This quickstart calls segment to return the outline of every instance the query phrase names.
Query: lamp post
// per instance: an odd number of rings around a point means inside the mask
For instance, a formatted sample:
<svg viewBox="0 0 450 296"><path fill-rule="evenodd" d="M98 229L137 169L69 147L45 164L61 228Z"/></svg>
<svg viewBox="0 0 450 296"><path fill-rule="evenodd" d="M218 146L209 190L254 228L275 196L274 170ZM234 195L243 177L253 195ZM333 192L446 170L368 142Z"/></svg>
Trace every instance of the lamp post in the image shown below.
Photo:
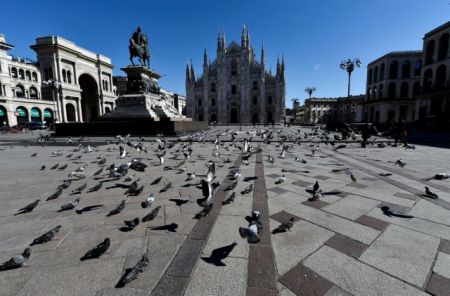
<svg viewBox="0 0 450 296"><path fill-rule="evenodd" d="M59 91L61 87L61 83L55 80L50 79L50 80L45 81L41 82L46 86L48 86L52 88L52 95L54 108L55 112L54 117L54 122L55 124L58 120L59 112L58 104L56 102L56 100L58 100L59 95ZM56 92L56 96L55 95Z"/></svg>
<svg viewBox="0 0 450 296"><path fill-rule="evenodd" d="M357 58L356 58L352 60L351 59L343 60L340 65L340 69L347 71L348 75L348 86L347 105L347 111L346 118L347 116L347 121L350 121L350 115L349 111L350 107L350 89L351 73L354 71L355 67L360 67L361 65L361 61Z"/></svg>

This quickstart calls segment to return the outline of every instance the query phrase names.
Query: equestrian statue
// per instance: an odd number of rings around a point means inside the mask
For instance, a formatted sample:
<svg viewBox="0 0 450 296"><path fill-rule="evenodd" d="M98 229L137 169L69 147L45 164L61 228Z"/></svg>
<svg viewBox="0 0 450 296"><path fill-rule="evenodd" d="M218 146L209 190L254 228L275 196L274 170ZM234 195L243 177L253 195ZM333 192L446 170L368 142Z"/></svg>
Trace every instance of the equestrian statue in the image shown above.
<svg viewBox="0 0 450 296"><path fill-rule="evenodd" d="M143 33L140 26L139 26L133 34L129 41L129 46L130 60L133 66L135 65L133 60L134 56L138 58L139 62L142 66L150 67L150 56L149 45L147 35Z"/></svg>

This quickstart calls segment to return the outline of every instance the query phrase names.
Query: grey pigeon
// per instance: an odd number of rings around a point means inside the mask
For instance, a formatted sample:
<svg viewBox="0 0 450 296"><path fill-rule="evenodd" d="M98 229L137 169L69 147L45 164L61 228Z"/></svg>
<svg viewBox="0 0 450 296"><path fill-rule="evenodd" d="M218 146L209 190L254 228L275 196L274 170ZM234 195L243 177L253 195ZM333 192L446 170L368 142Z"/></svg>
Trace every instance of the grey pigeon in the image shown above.
<svg viewBox="0 0 450 296"><path fill-rule="evenodd" d="M62 194L62 190L63 190L62 188L58 188L57 191L48 197L47 198L46 200L48 201L56 199Z"/></svg>
<svg viewBox="0 0 450 296"><path fill-rule="evenodd" d="M107 217L118 214L119 213L125 208L125 200L122 200L120 204L115 208L112 210L106 215Z"/></svg>
<svg viewBox="0 0 450 296"><path fill-rule="evenodd" d="M68 166L68 164L65 164L61 166L58 168L58 171L62 171L66 169Z"/></svg>
<svg viewBox="0 0 450 296"><path fill-rule="evenodd" d="M281 224L276 228L272 231L273 234L285 232L293 227L294 219L292 216L287 222L284 222Z"/></svg>
<svg viewBox="0 0 450 296"><path fill-rule="evenodd" d="M433 199L437 199L439 198L438 195L430 190L429 187L425 186L425 192L426 196L427 196Z"/></svg>
<svg viewBox="0 0 450 296"><path fill-rule="evenodd" d="M63 211L70 210L74 209L78 204L80 200L80 198L78 198L68 203L62 205L60 210L58 211Z"/></svg>
<svg viewBox="0 0 450 296"><path fill-rule="evenodd" d="M4 271L12 269L19 268L25 265L29 258L31 254L31 250L28 246L23 252L21 255L17 255L5 262L0 265L0 271Z"/></svg>
<svg viewBox="0 0 450 296"><path fill-rule="evenodd" d="M87 183L84 183L84 184L77 188L73 190L71 194L73 195L75 194L79 194L84 190L87 188Z"/></svg>
<svg viewBox="0 0 450 296"><path fill-rule="evenodd" d="M99 183L88 190L88 192L93 192L97 191L102 188L103 184L104 183L100 182Z"/></svg>
<svg viewBox="0 0 450 296"><path fill-rule="evenodd" d="M252 192L253 190L253 183L251 184L242 191L241 194L247 194Z"/></svg>
<svg viewBox="0 0 450 296"><path fill-rule="evenodd" d="M23 213L28 213L34 210L35 207L39 204L40 200L39 199L34 202L18 210L14 215L25 214Z"/></svg>
<svg viewBox="0 0 450 296"><path fill-rule="evenodd" d="M71 185L72 181L70 180L64 180L62 184L57 187L61 189L65 189L67 188Z"/></svg>
<svg viewBox="0 0 450 296"><path fill-rule="evenodd" d="M30 245L31 246L38 244L42 244L47 242L54 238L54 237L59 231L62 227L62 225L59 225L54 228L48 231L42 235L35 239L33 241Z"/></svg>
<svg viewBox="0 0 450 296"><path fill-rule="evenodd" d="M126 270L126 271L116 286L116 288L124 287L126 284L136 279L140 273L142 273L149 263L149 260L147 254L144 254L142 257L133 268Z"/></svg>
<svg viewBox="0 0 450 296"><path fill-rule="evenodd" d="M79 259L82 261L90 259L98 258L104 254L109 249L110 245L110 238L105 238L104 241L92 249L90 250L82 257Z"/></svg>
<svg viewBox="0 0 450 296"><path fill-rule="evenodd" d="M234 191L229 197L222 202L223 205L227 205L234 202L236 195L236 194Z"/></svg>
<svg viewBox="0 0 450 296"><path fill-rule="evenodd" d="M162 206L158 206L154 209L148 214L142 218L142 222L145 222L153 220L158 214L161 207Z"/></svg>
<svg viewBox="0 0 450 296"><path fill-rule="evenodd" d="M153 203L155 199L153 193L150 193L148 197L141 203L141 207L144 208L150 207Z"/></svg>
<svg viewBox="0 0 450 296"><path fill-rule="evenodd" d="M124 220L124 223L128 228L133 229L139 224L140 219L139 218L135 218L132 220Z"/></svg>

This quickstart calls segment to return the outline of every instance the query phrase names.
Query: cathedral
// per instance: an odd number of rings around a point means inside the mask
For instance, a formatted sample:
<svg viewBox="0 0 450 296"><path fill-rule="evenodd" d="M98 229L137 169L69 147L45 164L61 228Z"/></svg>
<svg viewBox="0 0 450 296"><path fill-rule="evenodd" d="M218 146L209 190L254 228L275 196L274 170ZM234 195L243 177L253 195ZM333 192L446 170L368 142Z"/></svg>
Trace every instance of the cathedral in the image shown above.
<svg viewBox="0 0 450 296"><path fill-rule="evenodd" d="M187 116L200 121L206 121L223 125L230 124L248 124L261 123L259 124L278 122L282 120L285 108L285 72L284 59L278 60L275 75L266 69L264 47L262 45L260 61L257 60L251 44L248 29L243 27L240 45L233 40L227 47L224 34L219 34L217 40L217 48L216 59L209 63L206 51L204 51L203 74L196 78L192 62L186 66L186 100Z"/></svg>

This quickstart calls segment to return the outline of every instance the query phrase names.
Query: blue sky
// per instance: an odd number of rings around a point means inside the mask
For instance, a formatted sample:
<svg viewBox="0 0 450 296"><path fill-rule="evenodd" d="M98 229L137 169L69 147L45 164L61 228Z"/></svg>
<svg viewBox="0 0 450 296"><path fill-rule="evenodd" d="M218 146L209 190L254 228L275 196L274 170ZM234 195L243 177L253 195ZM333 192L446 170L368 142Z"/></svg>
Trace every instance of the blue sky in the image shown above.
<svg viewBox="0 0 450 296"><path fill-rule="evenodd" d="M265 43L266 63L275 69L277 56L284 55L286 66L286 77L287 89L286 104L290 106L292 97L307 98L304 88L314 85L317 89L316 97L346 96L346 73L338 67L342 59L358 57L364 65L354 72L352 79L352 94L363 93L365 88L366 66L369 62L388 52L396 50L414 50L422 48L422 38L425 33L450 20L450 0L378 0L374 1L360 0L235 0L213 1L204 0L176 1L165 0L111 1L86 0L68 1L55 1L9 1L2 3L2 17L0 21L0 32L6 35L8 42L16 46L12 53L19 56L34 58L35 54L29 47L39 35L59 35L93 51L99 52L110 57L115 65L114 75L123 74L119 68L128 65L128 38L139 24L150 38L152 56L151 67L162 74L160 85L170 90L184 94L185 70L186 61L193 58L196 73L200 73L203 60L203 50L205 47L211 59L215 57L217 32L224 30L228 42L234 39L240 42L240 34L243 23L249 27L252 44L259 60L261 43Z"/></svg>

